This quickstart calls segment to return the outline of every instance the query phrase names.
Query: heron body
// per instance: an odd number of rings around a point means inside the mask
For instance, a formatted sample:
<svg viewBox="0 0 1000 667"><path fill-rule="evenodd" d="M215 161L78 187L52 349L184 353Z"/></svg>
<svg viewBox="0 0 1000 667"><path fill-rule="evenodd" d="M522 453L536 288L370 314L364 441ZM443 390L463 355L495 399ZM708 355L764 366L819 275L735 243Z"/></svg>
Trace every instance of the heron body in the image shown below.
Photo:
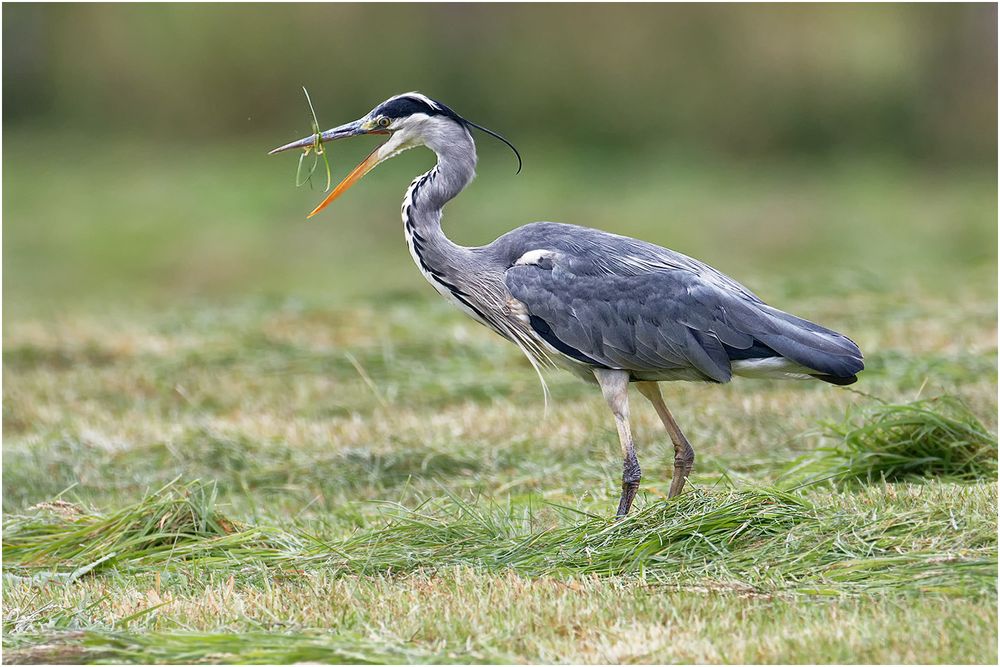
<svg viewBox="0 0 1000 667"><path fill-rule="evenodd" d="M389 98L359 120L320 134L321 141L368 133L388 134L390 138L329 194L314 215L376 165L412 147L426 146L437 154L437 165L410 183L401 208L405 239L416 265L433 287L467 314L517 345L536 368L556 364L600 386L616 422L623 455L623 487L617 515L627 515L642 477L629 426L628 384L632 383L653 404L675 448L675 466L670 495L679 494L694 462L694 451L662 400L657 382L681 380L725 383L735 375L763 378L818 379L835 384L850 384L863 368L862 354L856 344L841 334L769 306L738 282L697 260L654 244L589 228L550 222L537 222L514 229L484 247L463 247L450 241L441 228L443 206L461 192L474 177L477 158L472 127L500 136L464 119L444 105L416 92ZM314 135L272 151L276 152L313 144Z"/></svg>

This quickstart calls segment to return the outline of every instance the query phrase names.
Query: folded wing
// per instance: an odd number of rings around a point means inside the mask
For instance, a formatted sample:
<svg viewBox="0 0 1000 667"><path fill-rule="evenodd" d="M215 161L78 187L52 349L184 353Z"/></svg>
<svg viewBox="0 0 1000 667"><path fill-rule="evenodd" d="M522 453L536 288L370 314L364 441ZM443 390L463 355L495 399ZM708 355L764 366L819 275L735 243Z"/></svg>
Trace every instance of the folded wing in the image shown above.
<svg viewBox="0 0 1000 667"><path fill-rule="evenodd" d="M654 261L647 256L606 256L589 253L583 248L535 249L505 272L505 283L512 296L525 304L532 329L555 349L586 364L629 370L650 377L688 372L707 380L726 382L733 376L733 366L783 358L806 373L829 381L850 382L863 367L861 351L850 339L831 330L766 305L740 284L704 265Z"/></svg>

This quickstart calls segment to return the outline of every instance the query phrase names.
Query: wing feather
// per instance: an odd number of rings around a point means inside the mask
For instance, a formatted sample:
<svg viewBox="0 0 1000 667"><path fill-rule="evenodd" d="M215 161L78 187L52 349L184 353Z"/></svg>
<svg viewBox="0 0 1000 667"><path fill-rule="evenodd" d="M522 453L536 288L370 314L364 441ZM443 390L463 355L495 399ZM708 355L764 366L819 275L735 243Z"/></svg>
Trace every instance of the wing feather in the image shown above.
<svg viewBox="0 0 1000 667"><path fill-rule="evenodd" d="M546 229L546 245L527 250L545 257L545 261L513 264L504 274L505 283L512 296L523 303L532 316L543 320L550 336L600 365L639 372L692 371L704 379L726 383L732 376L731 359L774 353L821 373L841 377L851 376L863 368L860 351L851 340L830 330L767 306L746 288L713 269L684 256L634 240L589 230L590 236L569 240ZM613 242L598 243L593 234L610 237Z"/></svg>

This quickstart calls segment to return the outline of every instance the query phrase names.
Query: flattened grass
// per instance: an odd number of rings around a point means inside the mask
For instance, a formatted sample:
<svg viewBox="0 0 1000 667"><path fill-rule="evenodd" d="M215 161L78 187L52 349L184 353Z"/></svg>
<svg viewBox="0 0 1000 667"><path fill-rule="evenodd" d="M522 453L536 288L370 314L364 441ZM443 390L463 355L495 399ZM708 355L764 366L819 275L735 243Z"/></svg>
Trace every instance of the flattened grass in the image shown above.
<svg viewBox="0 0 1000 667"><path fill-rule="evenodd" d="M133 505L109 514L39 511L34 516L10 518L4 526L4 566L30 573L71 572L71 579L112 567L119 572L212 569L220 575L257 568L288 570L321 569L344 575L397 575L459 567L499 573L509 571L525 576L634 576L652 583L682 588L711 586L759 592L835 595L894 590L979 596L993 592L997 574L996 523L988 517L929 502L903 511L820 505L801 495L766 487L726 488L692 492L670 501L654 502L622 521L566 513L558 524L538 526L530 509L463 501L455 496L412 509L393 507L383 523L338 540L292 527L240 525L224 517L213 507L214 495L204 486L193 484L162 490Z"/></svg>

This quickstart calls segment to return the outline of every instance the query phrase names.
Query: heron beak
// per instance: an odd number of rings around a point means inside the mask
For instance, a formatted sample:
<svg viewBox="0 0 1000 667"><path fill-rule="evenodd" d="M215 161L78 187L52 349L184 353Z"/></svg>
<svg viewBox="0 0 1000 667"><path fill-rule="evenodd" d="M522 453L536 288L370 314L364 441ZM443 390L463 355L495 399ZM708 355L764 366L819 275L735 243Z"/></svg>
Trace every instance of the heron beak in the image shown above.
<svg viewBox="0 0 1000 667"><path fill-rule="evenodd" d="M363 161L343 179L306 218L311 218L325 208L376 166L383 158L379 155L380 145ZM321 143L364 134L390 134L386 131L366 128L364 121L359 120L319 133L319 139ZM269 155L293 149L305 149L314 145L318 136L314 134L270 151Z"/></svg>
<svg viewBox="0 0 1000 667"><path fill-rule="evenodd" d="M363 161L356 167L335 187L331 191L322 202L307 215L307 219L314 216L326 207L353 185L378 164L381 160L379 153L381 146L379 146Z"/></svg>
<svg viewBox="0 0 1000 667"><path fill-rule="evenodd" d="M327 130L319 134L319 141L322 143L335 140L369 133L364 127L362 120L357 120L332 129ZM267 154L272 155L282 152L295 149L303 149L314 145L316 141L317 135L313 134L272 150Z"/></svg>

